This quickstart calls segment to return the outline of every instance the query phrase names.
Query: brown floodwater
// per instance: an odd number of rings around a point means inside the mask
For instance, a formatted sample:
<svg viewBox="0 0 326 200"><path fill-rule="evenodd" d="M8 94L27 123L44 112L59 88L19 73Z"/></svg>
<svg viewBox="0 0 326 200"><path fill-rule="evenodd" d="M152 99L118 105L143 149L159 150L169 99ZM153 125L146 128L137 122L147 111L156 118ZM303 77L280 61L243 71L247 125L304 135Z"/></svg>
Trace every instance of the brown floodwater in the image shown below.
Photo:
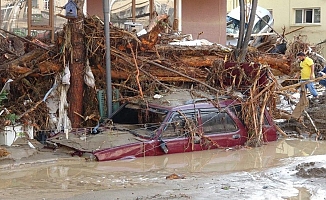
<svg viewBox="0 0 326 200"><path fill-rule="evenodd" d="M102 162L87 162L82 158L58 159L60 160L42 164L37 164L23 165L7 168L0 169L0 199L49 199L66 198L92 191L119 189L131 190L136 187L145 187L166 184L166 176L174 173L198 179L204 176L207 180L211 177L218 177L222 175L238 172L262 171L274 167L283 166L292 161L285 158L306 157L320 155L325 155L326 149L326 142L320 141L293 139L285 139L272 142L257 148L250 148L219 150L214 150L140 158L125 160ZM310 193L303 187L297 187L298 195L309 197ZM305 199L293 194L290 200Z"/></svg>

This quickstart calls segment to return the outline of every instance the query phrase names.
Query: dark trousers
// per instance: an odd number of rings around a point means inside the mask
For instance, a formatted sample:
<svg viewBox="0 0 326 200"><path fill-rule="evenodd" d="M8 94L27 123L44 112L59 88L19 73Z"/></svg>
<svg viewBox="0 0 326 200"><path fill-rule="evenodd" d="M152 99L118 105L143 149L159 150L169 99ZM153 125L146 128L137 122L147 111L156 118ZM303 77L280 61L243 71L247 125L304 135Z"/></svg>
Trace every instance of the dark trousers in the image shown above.
<svg viewBox="0 0 326 200"><path fill-rule="evenodd" d="M326 87L326 79L322 79L324 80L320 80L319 83L320 84Z"/></svg>

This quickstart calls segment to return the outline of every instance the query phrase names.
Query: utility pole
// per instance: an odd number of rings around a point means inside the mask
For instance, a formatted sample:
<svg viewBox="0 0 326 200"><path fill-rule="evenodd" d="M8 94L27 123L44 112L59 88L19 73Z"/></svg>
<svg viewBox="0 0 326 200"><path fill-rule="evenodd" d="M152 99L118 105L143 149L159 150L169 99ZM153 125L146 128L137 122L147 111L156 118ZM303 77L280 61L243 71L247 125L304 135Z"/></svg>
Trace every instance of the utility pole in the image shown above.
<svg viewBox="0 0 326 200"><path fill-rule="evenodd" d="M111 70L111 58L110 49L111 51L110 44L110 5L109 0L103 0L103 4L104 20L105 37L106 41L106 80L107 88L106 92L107 102L107 114L108 118L111 116L112 112L112 89Z"/></svg>

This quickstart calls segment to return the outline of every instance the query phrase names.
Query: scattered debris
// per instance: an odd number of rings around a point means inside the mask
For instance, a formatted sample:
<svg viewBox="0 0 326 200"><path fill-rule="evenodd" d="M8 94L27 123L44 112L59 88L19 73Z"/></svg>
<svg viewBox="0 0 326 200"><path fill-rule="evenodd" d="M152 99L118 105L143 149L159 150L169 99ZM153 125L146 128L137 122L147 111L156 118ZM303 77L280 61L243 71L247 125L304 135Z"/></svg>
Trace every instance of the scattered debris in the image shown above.
<svg viewBox="0 0 326 200"><path fill-rule="evenodd" d="M10 153L4 148L0 147L0 157L5 157L9 155Z"/></svg>
<svg viewBox="0 0 326 200"><path fill-rule="evenodd" d="M185 176L180 175L173 173L173 174L166 176L166 179L172 180L175 179L185 179Z"/></svg>

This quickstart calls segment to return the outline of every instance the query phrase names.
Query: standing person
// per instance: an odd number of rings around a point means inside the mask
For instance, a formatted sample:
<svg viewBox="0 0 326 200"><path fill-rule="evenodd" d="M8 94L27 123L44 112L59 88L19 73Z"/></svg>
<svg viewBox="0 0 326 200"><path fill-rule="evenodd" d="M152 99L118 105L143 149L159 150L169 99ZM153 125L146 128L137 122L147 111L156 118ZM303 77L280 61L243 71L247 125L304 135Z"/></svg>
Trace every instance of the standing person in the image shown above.
<svg viewBox="0 0 326 200"><path fill-rule="evenodd" d="M307 56L306 55L306 54L302 52L298 52L300 53L297 53L297 57L301 62L300 61L301 73L301 78L300 78L302 82L304 81L311 80L315 78L314 71L314 63L312 59ZM318 98L318 94L314 86L314 83L312 82L306 84L306 88L308 88L308 89L313 96L313 98L317 99Z"/></svg>

